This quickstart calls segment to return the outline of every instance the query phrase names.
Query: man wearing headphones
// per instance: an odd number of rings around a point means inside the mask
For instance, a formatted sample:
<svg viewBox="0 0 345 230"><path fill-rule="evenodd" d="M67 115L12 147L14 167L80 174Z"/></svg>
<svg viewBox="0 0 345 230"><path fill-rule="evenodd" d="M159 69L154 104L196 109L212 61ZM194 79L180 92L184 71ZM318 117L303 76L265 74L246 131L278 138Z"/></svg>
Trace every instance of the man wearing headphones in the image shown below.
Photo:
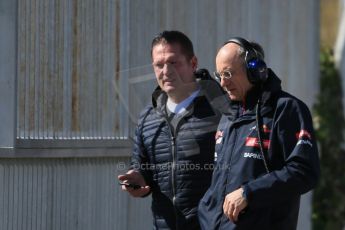
<svg viewBox="0 0 345 230"><path fill-rule="evenodd" d="M319 165L318 152L314 134L310 112L304 103L281 89L281 81L266 65L263 59L264 55L261 47L242 38L237 37L229 40L221 47L216 57L216 69L215 76L232 101L230 105L231 115L223 115L216 134L215 161L215 167L211 185L199 204L199 219L202 229L296 229L300 200L300 196L315 187L319 176Z"/></svg>

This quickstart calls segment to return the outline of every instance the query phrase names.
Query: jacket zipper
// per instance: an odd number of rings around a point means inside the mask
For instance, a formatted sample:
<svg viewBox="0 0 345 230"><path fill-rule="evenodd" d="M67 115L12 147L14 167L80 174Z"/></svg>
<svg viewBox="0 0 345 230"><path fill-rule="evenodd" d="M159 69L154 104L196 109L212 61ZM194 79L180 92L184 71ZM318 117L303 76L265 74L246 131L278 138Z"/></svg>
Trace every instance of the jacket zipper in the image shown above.
<svg viewBox="0 0 345 230"><path fill-rule="evenodd" d="M164 118L166 122L168 125L170 133L170 142L172 150L171 152L172 156L171 173L171 177L172 195L173 195L172 200L174 211L175 217L177 217L177 214L175 206L176 193L175 184L175 177L176 159L176 142L175 133L172 129L172 128L168 119L164 115ZM176 228L177 226L177 221L176 223Z"/></svg>
<svg viewBox="0 0 345 230"><path fill-rule="evenodd" d="M172 182L171 180L172 189L173 201L172 199L174 209L175 217L177 217L178 216L177 211L175 206L176 198L176 190L175 179L176 161L176 157L177 153L176 146L176 138L179 127L182 124L180 123L182 118L178 121L174 130L173 130L171 125L170 124L170 123L166 116L165 119L166 123L167 122L170 132L171 137L171 141L172 151L171 150L172 158L171 172L171 176ZM176 220L176 229L178 230L178 226L177 219Z"/></svg>
<svg viewBox="0 0 345 230"><path fill-rule="evenodd" d="M171 174L171 179L173 198L172 203L173 201L173 207L175 216L176 220L175 218L176 229L178 230L178 225L177 216L178 216L176 208L176 196L175 179L176 161L176 134L174 135L172 131L171 134L171 139L172 153L172 157Z"/></svg>
<svg viewBox="0 0 345 230"><path fill-rule="evenodd" d="M175 157L176 147L175 137L173 136L171 136L172 155L172 164L171 168L172 184L173 200L173 206L175 206L176 193L175 188L175 173L176 161Z"/></svg>

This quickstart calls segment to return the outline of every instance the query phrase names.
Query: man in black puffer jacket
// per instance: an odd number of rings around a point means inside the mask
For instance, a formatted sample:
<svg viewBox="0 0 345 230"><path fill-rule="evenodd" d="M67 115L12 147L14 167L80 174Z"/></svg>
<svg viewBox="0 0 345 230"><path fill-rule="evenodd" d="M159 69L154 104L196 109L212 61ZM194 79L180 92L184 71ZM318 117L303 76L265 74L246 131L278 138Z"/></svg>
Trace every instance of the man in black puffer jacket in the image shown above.
<svg viewBox="0 0 345 230"><path fill-rule="evenodd" d="M221 114L212 106L216 105L220 107L225 97L217 83L211 80L205 80L208 76L208 72L201 72L200 76L203 80L197 81L196 76L197 60L194 54L192 43L183 33L176 31L164 31L153 40L151 53L153 62L153 66L159 87L153 92L152 105L148 107L141 113L136 131L136 137L132 160L132 169L125 174L118 177L120 181L124 182L122 189L128 192L135 197L143 197L152 193L152 208L154 229L200 229L197 215L197 205L210 184L214 159L215 133ZM133 187L132 184L140 185Z"/></svg>

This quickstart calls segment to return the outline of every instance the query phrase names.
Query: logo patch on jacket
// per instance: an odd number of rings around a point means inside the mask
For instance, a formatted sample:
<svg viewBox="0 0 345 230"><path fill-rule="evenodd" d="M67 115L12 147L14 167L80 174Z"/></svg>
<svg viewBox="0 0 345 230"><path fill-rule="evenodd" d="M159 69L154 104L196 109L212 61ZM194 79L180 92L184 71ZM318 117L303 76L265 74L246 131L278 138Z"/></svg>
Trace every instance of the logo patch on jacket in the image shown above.
<svg viewBox="0 0 345 230"><path fill-rule="evenodd" d="M297 134L296 132L296 139L298 140L297 145L304 144L306 144L310 146L311 147L313 146L311 142L311 134L306 130L302 130L304 129L300 130Z"/></svg>
<svg viewBox="0 0 345 230"><path fill-rule="evenodd" d="M305 137L309 139L310 140L311 140L311 136L309 132L306 130L301 130L300 132L296 133L296 138L298 139L302 139L300 138Z"/></svg>
<svg viewBox="0 0 345 230"><path fill-rule="evenodd" d="M260 147L259 143L259 139L255 137L247 137L245 142L245 146L252 147L260 148L258 147ZM263 139L262 142L263 140L263 148L268 149L270 144L270 140Z"/></svg>
<svg viewBox="0 0 345 230"><path fill-rule="evenodd" d="M222 142L223 135L223 131L218 130L215 135L216 144L221 144Z"/></svg>

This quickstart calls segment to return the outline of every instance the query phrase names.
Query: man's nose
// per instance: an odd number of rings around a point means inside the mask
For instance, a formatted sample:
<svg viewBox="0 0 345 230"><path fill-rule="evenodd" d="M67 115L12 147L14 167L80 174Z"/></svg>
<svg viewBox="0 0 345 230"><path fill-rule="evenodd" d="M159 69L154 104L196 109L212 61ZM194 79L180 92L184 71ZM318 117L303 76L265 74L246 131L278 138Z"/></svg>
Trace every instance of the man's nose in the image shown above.
<svg viewBox="0 0 345 230"><path fill-rule="evenodd" d="M163 72L164 75L169 75L169 74L171 71L171 64L167 63L165 65L164 63Z"/></svg>
<svg viewBox="0 0 345 230"><path fill-rule="evenodd" d="M222 76L220 83L221 86L224 87L229 84L229 80L228 79L224 79Z"/></svg>

